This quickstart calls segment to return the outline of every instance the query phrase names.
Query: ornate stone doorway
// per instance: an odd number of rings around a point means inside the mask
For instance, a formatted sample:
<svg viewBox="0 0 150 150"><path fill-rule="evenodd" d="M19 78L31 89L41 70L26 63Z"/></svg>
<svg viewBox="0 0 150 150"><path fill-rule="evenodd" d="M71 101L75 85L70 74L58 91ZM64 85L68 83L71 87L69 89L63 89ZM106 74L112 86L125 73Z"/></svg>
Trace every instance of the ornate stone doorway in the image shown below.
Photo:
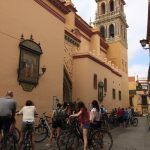
<svg viewBox="0 0 150 150"><path fill-rule="evenodd" d="M66 69L64 69L63 85L63 101L68 102L72 101L72 84L67 73Z"/></svg>

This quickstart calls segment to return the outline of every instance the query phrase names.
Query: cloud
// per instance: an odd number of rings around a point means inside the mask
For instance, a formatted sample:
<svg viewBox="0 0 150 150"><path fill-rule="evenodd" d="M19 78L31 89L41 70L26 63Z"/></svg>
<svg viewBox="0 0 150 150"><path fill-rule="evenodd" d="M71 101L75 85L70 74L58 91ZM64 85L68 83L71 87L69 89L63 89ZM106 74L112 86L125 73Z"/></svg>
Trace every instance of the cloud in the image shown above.
<svg viewBox="0 0 150 150"><path fill-rule="evenodd" d="M126 0L125 12L127 17L127 22L129 26L128 31L128 55L129 61L130 61L136 57L138 56L135 54L139 53L139 49L142 49L140 44L139 42L141 39L146 37L147 27L147 11L148 13L147 6L147 0Z"/></svg>
<svg viewBox="0 0 150 150"><path fill-rule="evenodd" d="M93 0L72 0L72 1L78 12L76 13L79 14L88 24L90 21L90 17L93 22L95 18L96 8L96 2Z"/></svg>
<svg viewBox="0 0 150 150"><path fill-rule="evenodd" d="M148 73L148 67L144 65L135 65L137 64L130 66L129 71L128 69L129 73L129 76L137 76L138 75L140 77L147 77Z"/></svg>

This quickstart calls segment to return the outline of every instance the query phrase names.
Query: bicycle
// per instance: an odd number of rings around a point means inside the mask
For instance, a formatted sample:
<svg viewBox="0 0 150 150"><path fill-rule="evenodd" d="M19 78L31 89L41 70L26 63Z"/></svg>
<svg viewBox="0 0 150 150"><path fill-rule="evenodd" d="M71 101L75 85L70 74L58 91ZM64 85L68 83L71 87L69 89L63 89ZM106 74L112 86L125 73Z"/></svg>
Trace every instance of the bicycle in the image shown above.
<svg viewBox="0 0 150 150"><path fill-rule="evenodd" d="M0 146L0 150L16 150L17 149L17 145L20 138L20 133L18 129L16 128L14 128L11 132L2 130L1 131L2 138L0 142L1 143Z"/></svg>
<svg viewBox="0 0 150 150"><path fill-rule="evenodd" d="M24 135L23 146L23 150L31 150L32 148L32 134L33 130L32 132L33 128L33 123L31 122L26 122L26 131Z"/></svg>
<svg viewBox="0 0 150 150"><path fill-rule="evenodd" d="M78 150L83 149L83 136L80 130L79 123L77 119L74 119L72 123L71 124L70 128L59 137L61 138L57 140L58 148L60 150ZM113 140L111 134L111 133L104 129L96 128L90 126L89 132L88 145L89 149L92 150L98 150L100 149L111 150L113 144Z"/></svg>
<svg viewBox="0 0 150 150"><path fill-rule="evenodd" d="M150 132L150 114L148 113L147 115L147 119L148 129Z"/></svg>
<svg viewBox="0 0 150 150"><path fill-rule="evenodd" d="M129 125L133 125L135 127L139 126L138 125L138 118L137 118L133 116L132 115L129 119L127 124Z"/></svg>
<svg viewBox="0 0 150 150"><path fill-rule="evenodd" d="M45 111L39 119L39 124L37 125L35 125L35 131L34 129L35 138L35 142L39 143L40 142L44 141L46 138L50 136L52 123L47 120L51 117L46 116L46 112Z"/></svg>

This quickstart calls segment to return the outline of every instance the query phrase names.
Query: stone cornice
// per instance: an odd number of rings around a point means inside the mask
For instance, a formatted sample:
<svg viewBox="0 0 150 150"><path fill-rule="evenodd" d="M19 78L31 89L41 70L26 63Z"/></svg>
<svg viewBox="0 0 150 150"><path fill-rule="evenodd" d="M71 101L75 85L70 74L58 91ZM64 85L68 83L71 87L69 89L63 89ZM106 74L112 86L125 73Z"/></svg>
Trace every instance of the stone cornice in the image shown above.
<svg viewBox="0 0 150 150"><path fill-rule="evenodd" d="M42 0L33 0L36 2L49 12L57 18L64 23L65 23L65 18L55 11Z"/></svg>
<svg viewBox="0 0 150 150"><path fill-rule="evenodd" d="M70 4L68 5L67 6L68 9L74 11L72 12L77 12L76 8L74 6Z"/></svg>
<svg viewBox="0 0 150 150"><path fill-rule="evenodd" d="M65 14L67 14L71 11L68 9L69 8L65 6L64 3L58 0L47 0L52 4L59 10Z"/></svg>
<svg viewBox="0 0 150 150"><path fill-rule="evenodd" d="M66 30L65 31L65 40L66 40L76 46L79 47L81 40L76 37L72 34Z"/></svg>
<svg viewBox="0 0 150 150"><path fill-rule="evenodd" d="M92 36L92 30L91 32L92 27L85 22L80 16L76 15L75 18L75 26L79 28L79 29L90 37Z"/></svg>
<svg viewBox="0 0 150 150"><path fill-rule="evenodd" d="M89 53L84 53L80 54L75 54L73 55L73 59L78 59L87 58L95 62L109 70L116 75L120 77L122 77L122 76L119 72L114 69L109 65L103 61L93 56Z"/></svg>

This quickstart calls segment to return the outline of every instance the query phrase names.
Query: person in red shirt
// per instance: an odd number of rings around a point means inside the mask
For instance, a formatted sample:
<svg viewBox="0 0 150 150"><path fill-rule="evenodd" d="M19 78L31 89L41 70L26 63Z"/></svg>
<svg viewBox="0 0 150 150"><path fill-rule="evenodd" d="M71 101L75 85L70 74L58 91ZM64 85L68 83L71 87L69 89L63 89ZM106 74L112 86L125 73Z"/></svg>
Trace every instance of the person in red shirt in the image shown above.
<svg viewBox="0 0 150 150"><path fill-rule="evenodd" d="M84 150L87 150L88 148L88 130L90 126L90 121L89 112L87 110L87 108L86 108L84 103L82 102L78 102L77 107L79 111L75 114L70 115L70 117L79 117L81 126L83 130L83 134L84 146Z"/></svg>

